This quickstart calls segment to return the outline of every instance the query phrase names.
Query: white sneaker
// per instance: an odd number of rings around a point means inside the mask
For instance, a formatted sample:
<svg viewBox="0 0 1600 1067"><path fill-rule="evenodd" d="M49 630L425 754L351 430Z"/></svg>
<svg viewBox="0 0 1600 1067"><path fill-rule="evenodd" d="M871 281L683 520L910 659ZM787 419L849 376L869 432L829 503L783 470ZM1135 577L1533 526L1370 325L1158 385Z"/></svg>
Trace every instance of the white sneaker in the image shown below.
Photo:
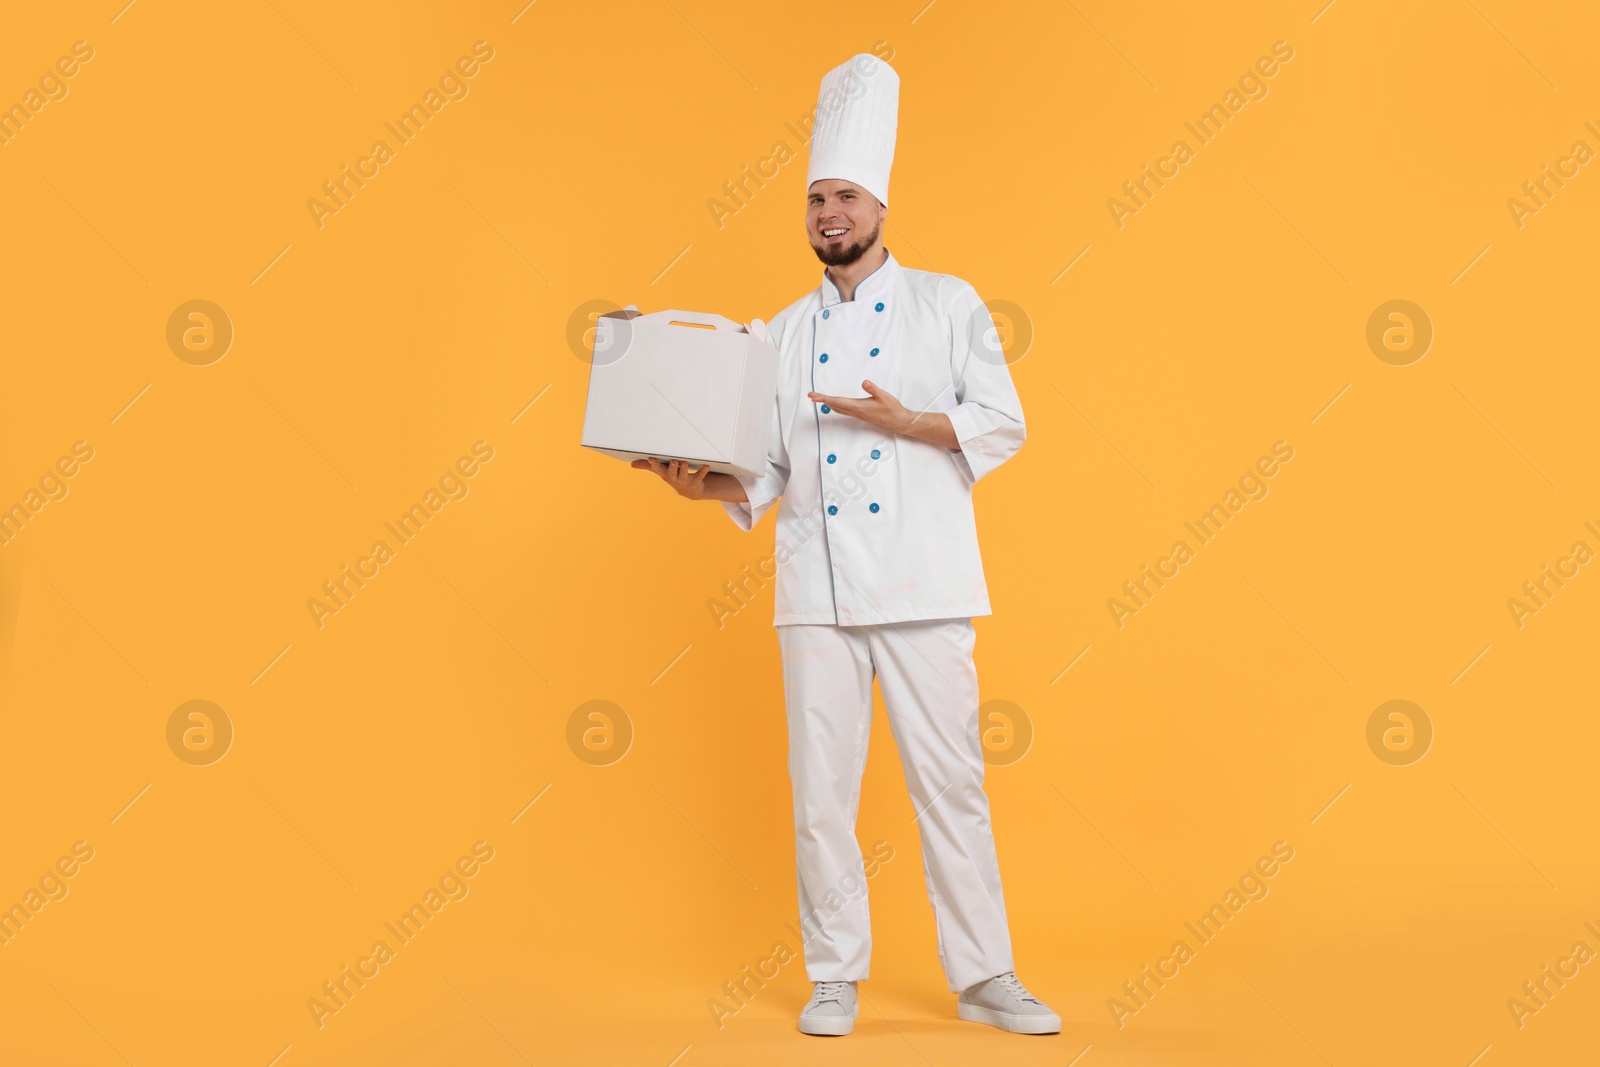
<svg viewBox="0 0 1600 1067"><path fill-rule="evenodd" d="M958 1017L964 1020L986 1023L1009 1032L1027 1034L1052 1034L1061 1032L1060 1017L1026 990L1012 971L980 983L964 992L958 997Z"/></svg>
<svg viewBox="0 0 1600 1067"><path fill-rule="evenodd" d="M825 981L814 983L813 996L800 1014L799 1027L801 1032L812 1035L839 1036L850 1034L859 1011L855 981Z"/></svg>

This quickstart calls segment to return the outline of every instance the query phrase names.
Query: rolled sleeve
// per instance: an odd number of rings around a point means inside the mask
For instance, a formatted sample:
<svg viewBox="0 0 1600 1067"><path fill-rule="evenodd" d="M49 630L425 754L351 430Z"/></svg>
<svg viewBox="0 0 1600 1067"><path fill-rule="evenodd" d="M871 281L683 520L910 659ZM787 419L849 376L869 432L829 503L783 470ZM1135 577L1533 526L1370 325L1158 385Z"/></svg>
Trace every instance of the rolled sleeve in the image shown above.
<svg viewBox="0 0 1600 1067"><path fill-rule="evenodd" d="M736 473L732 474L744 490L747 498L745 502L722 501L723 505L729 516L742 531L750 532L782 494L789 478L789 461L779 416L779 405L776 397L773 402L771 433L765 465L761 474L754 478Z"/></svg>
<svg viewBox="0 0 1600 1067"><path fill-rule="evenodd" d="M774 491L769 474L763 474L761 478L753 479L737 474L732 475L744 489L747 498L745 502L722 501L723 506L736 525L746 532L751 531L761 518L780 497L782 490L781 484Z"/></svg>
<svg viewBox="0 0 1600 1067"><path fill-rule="evenodd" d="M951 453L953 460L970 483L975 483L1020 450L1026 438L1025 422L1020 400L993 330L988 310L972 286L962 281L954 303L952 327L952 378L958 403L947 412L960 447Z"/></svg>

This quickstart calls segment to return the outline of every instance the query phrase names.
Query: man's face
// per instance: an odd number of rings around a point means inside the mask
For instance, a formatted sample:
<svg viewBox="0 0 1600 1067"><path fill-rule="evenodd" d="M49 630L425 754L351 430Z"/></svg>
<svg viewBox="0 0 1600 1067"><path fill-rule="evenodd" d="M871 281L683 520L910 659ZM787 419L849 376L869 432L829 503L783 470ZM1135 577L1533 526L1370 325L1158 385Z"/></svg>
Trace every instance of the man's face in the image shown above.
<svg viewBox="0 0 1600 1067"><path fill-rule="evenodd" d="M806 225L809 240L820 261L828 266L853 264L880 242L882 220L888 210L874 197L850 182L840 179L819 179L809 189Z"/></svg>

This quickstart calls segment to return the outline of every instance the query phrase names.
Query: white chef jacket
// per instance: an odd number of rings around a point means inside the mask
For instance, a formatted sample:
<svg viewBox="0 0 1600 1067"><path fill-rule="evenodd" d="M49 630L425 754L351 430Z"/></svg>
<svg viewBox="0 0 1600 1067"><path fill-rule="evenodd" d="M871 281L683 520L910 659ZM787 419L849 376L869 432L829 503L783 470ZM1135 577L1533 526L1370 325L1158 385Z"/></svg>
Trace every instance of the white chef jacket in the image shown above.
<svg viewBox="0 0 1600 1067"><path fill-rule="evenodd" d="M903 268L891 253L845 303L824 270L822 286L777 314L766 329L780 356L772 437L764 469L758 478L737 476L749 500L723 504L739 528L749 531L774 502L779 502L775 548L777 570L774 625L809 624L868 625L991 614L972 505L971 486L1015 453L1026 439L1021 404L993 334L987 311L972 285L952 276ZM869 379L912 409L947 413L961 447L957 450L884 431L873 424L825 409L805 393L866 397L861 380Z"/></svg>

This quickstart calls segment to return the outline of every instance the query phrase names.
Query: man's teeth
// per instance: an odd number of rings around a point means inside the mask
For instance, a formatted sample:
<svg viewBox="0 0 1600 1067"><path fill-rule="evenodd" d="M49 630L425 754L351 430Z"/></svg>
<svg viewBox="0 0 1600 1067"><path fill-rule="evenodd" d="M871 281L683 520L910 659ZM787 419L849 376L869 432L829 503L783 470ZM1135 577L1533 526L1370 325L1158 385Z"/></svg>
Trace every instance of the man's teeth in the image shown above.
<svg viewBox="0 0 1600 1067"><path fill-rule="evenodd" d="M825 237L831 237L841 235L847 231L842 228L837 228L833 229L827 229L822 231Z"/></svg>

